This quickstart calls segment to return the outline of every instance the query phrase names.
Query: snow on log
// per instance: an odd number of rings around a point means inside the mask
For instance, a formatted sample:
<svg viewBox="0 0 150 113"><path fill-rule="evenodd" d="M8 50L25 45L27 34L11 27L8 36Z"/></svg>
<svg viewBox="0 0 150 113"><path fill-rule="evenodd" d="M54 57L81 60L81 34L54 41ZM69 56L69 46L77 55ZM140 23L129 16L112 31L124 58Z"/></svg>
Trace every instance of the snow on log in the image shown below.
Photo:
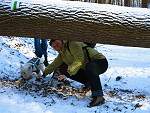
<svg viewBox="0 0 150 113"><path fill-rule="evenodd" d="M150 48L150 10L146 8L135 8L118 6L106 4L87 3L83 2L71 1L57 1L59 0L54 1L48 0L49 1L44 0L40 1L34 0L30 3L26 3L25 0L22 2L15 1L11 7L9 3L0 2L0 35L3 36L31 37L36 37L53 39L74 40L79 41L96 42L104 44L109 44L125 46L139 47L143 47Z"/></svg>

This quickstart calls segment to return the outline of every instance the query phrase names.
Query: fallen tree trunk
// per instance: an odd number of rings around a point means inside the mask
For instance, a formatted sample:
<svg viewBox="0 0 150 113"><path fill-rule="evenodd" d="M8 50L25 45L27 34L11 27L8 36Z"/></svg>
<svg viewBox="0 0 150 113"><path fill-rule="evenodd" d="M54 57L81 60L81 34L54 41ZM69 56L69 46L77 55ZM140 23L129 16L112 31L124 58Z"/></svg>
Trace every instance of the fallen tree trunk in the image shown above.
<svg viewBox="0 0 150 113"><path fill-rule="evenodd" d="M20 7L14 11L11 11L10 6L1 2L0 3L0 36L7 36L30 37L35 37L55 39L74 40L78 41L97 42L104 44L111 44L124 46L141 47L145 47L150 48L150 10L145 8L133 8L117 6L107 5L102 4L88 3L69 1L60 1L56 2L41 4L27 3L19 3Z"/></svg>

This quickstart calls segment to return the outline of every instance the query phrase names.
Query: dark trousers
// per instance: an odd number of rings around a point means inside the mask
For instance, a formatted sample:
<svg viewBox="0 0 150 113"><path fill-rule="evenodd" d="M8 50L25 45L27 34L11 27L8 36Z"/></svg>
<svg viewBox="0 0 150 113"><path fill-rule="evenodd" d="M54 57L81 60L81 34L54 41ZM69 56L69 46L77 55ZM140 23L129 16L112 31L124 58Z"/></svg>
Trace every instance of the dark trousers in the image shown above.
<svg viewBox="0 0 150 113"><path fill-rule="evenodd" d="M67 77L71 79L81 83L85 85L86 86L91 87L92 95L93 96L103 96L103 93L101 84L100 80L99 75L103 73L107 70L108 66L108 63L106 59L96 59L98 60L89 61L91 62L87 63L85 69L80 69L77 73L76 75L72 75L71 77L67 71L67 65L63 64L64 65L61 65L59 69L61 74L63 74Z"/></svg>
<svg viewBox="0 0 150 113"><path fill-rule="evenodd" d="M48 47L47 43L47 39L43 39L35 38L34 40L35 52L36 56L40 58L42 57L43 54L44 56L47 61L47 47Z"/></svg>

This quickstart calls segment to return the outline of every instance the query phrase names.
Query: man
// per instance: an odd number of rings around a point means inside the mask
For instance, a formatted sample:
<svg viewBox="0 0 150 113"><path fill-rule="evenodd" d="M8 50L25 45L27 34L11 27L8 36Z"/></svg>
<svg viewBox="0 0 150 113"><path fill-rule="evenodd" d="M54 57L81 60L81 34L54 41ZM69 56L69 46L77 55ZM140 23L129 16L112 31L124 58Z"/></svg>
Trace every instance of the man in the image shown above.
<svg viewBox="0 0 150 113"><path fill-rule="evenodd" d="M45 59L44 61L44 65L47 66L48 66L47 53L47 47L48 47L47 43L47 39L43 39L35 38L34 41L35 53L37 57L41 58L43 54Z"/></svg>
<svg viewBox="0 0 150 113"><path fill-rule="evenodd" d="M44 75L42 76L45 76L51 73L62 64L64 68L61 72L61 75L59 75L58 79L63 79L64 77L64 75L69 78L76 81L81 83L85 85L86 87L90 87L92 92L92 100L89 104L88 107L91 107L100 105L104 103L105 101L103 94L102 88L100 80L99 75L100 74L104 73L107 69L108 68L108 64L107 60L104 55L103 55L96 50L92 48L87 46L85 43L80 42L68 41L56 40L52 40L51 39L50 44L54 50L55 49L59 53L57 57L52 63L48 65L44 72Z"/></svg>

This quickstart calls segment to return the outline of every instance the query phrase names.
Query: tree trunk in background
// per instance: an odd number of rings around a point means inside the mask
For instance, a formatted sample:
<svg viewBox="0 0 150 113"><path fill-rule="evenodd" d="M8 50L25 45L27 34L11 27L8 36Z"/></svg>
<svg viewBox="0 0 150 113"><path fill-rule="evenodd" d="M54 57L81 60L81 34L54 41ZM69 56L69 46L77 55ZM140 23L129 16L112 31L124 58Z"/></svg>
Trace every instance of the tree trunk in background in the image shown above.
<svg viewBox="0 0 150 113"><path fill-rule="evenodd" d="M147 8L148 6L148 2L149 4L150 0L66 0L67 1L79 1L90 2L94 3L107 4L111 4L115 5L126 6L130 7L130 6L134 7L138 7ZM140 2L142 1L142 3Z"/></svg>
<svg viewBox="0 0 150 113"><path fill-rule="evenodd" d="M82 1L87 2L98 3L103 4L111 4L111 0L84 0ZM78 1L80 0L76 0Z"/></svg>
<svg viewBox="0 0 150 113"><path fill-rule="evenodd" d="M142 0L142 8L148 8L148 1L150 0Z"/></svg>
<svg viewBox="0 0 150 113"><path fill-rule="evenodd" d="M104 3L104 0L95 0L95 3L100 3L100 4ZM92 1L91 0L91 2L92 2Z"/></svg>
<svg viewBox="0 0 150 113"><path fill-rule="evenodd" d="M106 3L107 4L111 4L111 0L106 0L105 4Z"/></svg>
<svg viewBox="0 0 150 113"><path fill-rule="evenodd" d="M8 36L31 37L35 37L55 39L69 40L82 41L93 42L97 42L105 44L110 44L126 46L146 47L150 47L150 10L143 8L134 8L114 6L99 4L92 4L88 3L80 4L70 4L73 2L65 2L66 4L59 2L58 5L52 3L48 5L32 4L26 4L22 3L19 9L13 12L9 9L11 8L7 5L0 4L0 36Z"/></svg>

